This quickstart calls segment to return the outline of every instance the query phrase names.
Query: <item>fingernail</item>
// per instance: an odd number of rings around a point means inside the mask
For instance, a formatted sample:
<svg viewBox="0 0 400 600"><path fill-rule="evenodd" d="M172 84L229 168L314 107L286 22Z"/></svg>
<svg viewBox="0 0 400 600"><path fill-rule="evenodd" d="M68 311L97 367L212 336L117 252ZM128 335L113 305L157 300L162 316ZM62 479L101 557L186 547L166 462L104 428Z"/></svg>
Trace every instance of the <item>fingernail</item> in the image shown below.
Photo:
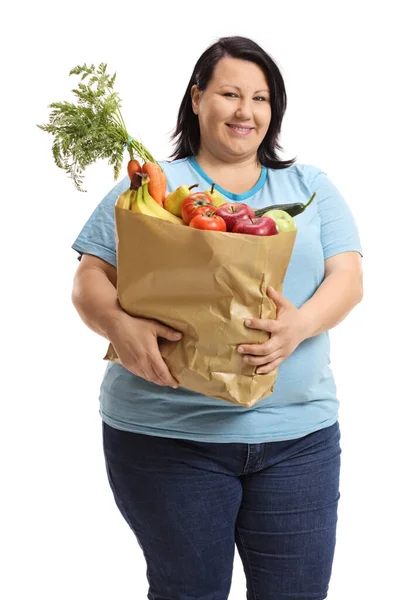
<svg viewBox="0 0 400 600"><path fill-rule="evenodd" d="M239 353L244 353L244 349L241 347L239 347L238 350Z"/></svg>
<svg viewBox="0 0 400 600"><path fill-rule="evenodd" d="M271 285L270 284L270 289L273 291L275 291L274 287Z"/></svg>
<svg viewBox="0 0 400 600"><path fill-rule="evenodd" d="M176 337L177 339L182 337L182 334L178 332L175 332L174 335L175 339Z"/></svg>
<svg viewBox="0 0 400 600"><path fill-rule="evenodd" d="M251 322L250 320L246 320L245 323L246 326L250 326Z"/></svg>

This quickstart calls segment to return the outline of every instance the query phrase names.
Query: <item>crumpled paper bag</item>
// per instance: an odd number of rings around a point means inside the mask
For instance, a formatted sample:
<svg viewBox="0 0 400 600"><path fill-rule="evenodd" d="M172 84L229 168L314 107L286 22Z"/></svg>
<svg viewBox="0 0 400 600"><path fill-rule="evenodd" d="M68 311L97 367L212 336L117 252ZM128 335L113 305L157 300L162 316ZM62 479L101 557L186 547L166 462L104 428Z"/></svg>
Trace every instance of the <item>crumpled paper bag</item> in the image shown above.
<svg viewBox="0 0 400 600"><path fill-rule="evenodd" d="M117 244L117 294L121 307L132 316L157 320L181 332L184 336L177 342L159 339L160 351L172 374L181 387L242 406L249 407L272 393L278 369L268 374L256 375L254 366L246 364L236 348L241 343L265 342L269 337L268 333L246 328L244 321L248 318L276 318L276 307L265 291L269 284L280 292L295 242L296 232L283 232L273 236L259 236L199 230L137 213L115 206L115 220ZM111 343L104 359L121 363Z"/></svg>

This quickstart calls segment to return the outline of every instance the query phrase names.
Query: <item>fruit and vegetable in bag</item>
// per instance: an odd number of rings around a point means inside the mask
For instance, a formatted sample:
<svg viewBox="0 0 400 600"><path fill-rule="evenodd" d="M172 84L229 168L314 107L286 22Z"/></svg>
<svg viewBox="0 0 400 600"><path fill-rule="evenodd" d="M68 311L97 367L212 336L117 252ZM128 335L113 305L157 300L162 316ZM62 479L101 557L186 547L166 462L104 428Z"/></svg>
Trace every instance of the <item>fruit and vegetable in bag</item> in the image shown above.
<svg viewBox="0 0 400 600"><path fill-rule="evenodd" d="M227 202L216 209L216 214L224 219L226 223L227 227L227 231L232 231L234 226L245 216L255 217L254 211L251 207L244 203L235 203Z"/></svg>
<svg viewBox="0 0 400 600"><path fill-rule="evenodd" d="M181 215L183 220L188 226L195 210L201 206L208 206L215 211L215 205L214 205L210 196L204 192L195 192L183 200L181 207Z"/></svg>
<svg viewBox="0 0 400 600"><path fill-rule="evenodd" d="M158 163L150 161L143 163L142 172L148 175L150 179L148 184L149 188L149 193L154 200L162 207L164 206L164 202L166 193L167 183L166 176Z"/></svg>
<svg viewBox="0 0 400 600"><path fill-rule="evenodd" d="M205 230L211 230L215 231L226 232L226 224L224 220L220 217L212 210L205 208L205 212L197 214L190 220L189 226L193 228Z"/></svg>
<svg viewBox="0 0 400 600"><path fill-rule="evenodd" d="M278 230L277 226L275 222L272 218L268 217L258 217L253 218L249 216L247 216L238 221L231 232L235 233L239 233L262 236L267 236L274 235L278 234Z"/></svg>
<svg viewBox="0 0 400 600"><path fill-rule="evenodd" d="M162 219L177 224L183 224L182 219L170 213L157 203L149 192L150 177L145 173L136 173L133 178L130 186L131 194L131 199L130 210L133 212ZM126 192L123 193L117 201L117 206L121 206L120 199Z"/></svg>
<svg viewBox="0 0 400 600"><path fill-rule="evenodd" d="M130 180L132 181L133 176L137 173L142 171L142 167L139 161L135 159L132 159L128 161L127 170L128 175Z"/></svg>
<svg viewBox="0 0 400 600"><path fill-rule="evenodd" d="M155 168L161 172L159 182L153 177L152 185L159 188L160 192L155 191L155 201L160 204L163 199L163 178L165 184L165 175L159 165L144 145L129 134L121 113L121 100L114 88L116 73L112 76L107 73L107 63L102 63L98 66L85 64L74 67L69 74L81 76L81 80L72 91L76 98L76 102L54 102L49 105L51 110L48 123L37 127L53 136L52 154L57 167L64 169L73 182L78 191L85 192L82 186L84 170L99 159L108 159L108 164L113 166L114 180L118 179L123 161L125 148L129 154L128 173L130 180L139 171L140 163L135 159L138 158L145 163L153 163Z"/></svg>
<svg viewBox="0 0 400 600"><path fill-rule="evenodd" d="M210 189L208 189L204 192L206 193L210 196L215 206L218 207L226 203L227 201L224 197L215 187L215 183L213 183Z"/></svg>
<svg viewBox="0 0 400 600"><path fill-rule="evenodd" d="M306 204L297 202L298 203L282 204L272 205L255 210L255 215L258 217L262 216L270 210L283 210L293 217L298 215L302 213L313 201L316 195L316 192L314 192L310 199Z"/></svg>
<svg viewBox="0 0 400 600"><path fill-rule="evenodd" d="M187 197L191 195L191 190L198 186L198 184L195 184L189 187L186 185L182 185L177 188L166 196L164 203L164 208L176 216L181 217L181 207L182 203Z"/></svg>
<svg viewBox="0 0 400 600"><path fill-rule="evenodd" d="M283 210L276 209L272 210L266 212L263 216L270 217L276 222L279 232L292 231L296 231L297 229L296 223L293 217L287 212Z"/></svg>

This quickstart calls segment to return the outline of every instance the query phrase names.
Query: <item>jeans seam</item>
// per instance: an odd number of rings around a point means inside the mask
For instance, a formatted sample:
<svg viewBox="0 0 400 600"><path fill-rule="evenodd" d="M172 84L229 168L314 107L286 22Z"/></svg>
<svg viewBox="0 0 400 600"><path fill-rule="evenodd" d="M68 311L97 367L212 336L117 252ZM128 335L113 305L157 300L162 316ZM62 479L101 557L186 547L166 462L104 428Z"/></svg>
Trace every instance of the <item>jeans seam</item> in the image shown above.
<svg viewBox="0 0 400 600"><path fill-rule="evenodd" d="M251 562L248 555L247 549L245 545L240 532L240 529L237 525L237 530L240 541L242 545L247 562L250 576L250 582L254 598L254 600L259 600L259 597L256 591L254 580L254 578L252 572Z"/></svg>
<svg viewBox="0 0 400 600"><path fill-rule="evenodd" d="M261 458L259 463L258 470L263 470L265 467L265 462L267 453L267 449L268 443L264 443L263 445L263 449Z"/></svg>
<svg viewBox="0 0 400 600"><path fill-rule="evenodd" d="M246 470L249 464L251 456L251 444L246 444L247 448L247 454L246 461L241 474L242 475L246 474Z"/></svg>
<svg viewBox="0 0 400 600"><path fill-rule="evenodd" d="M116 504L120 511L123 517L130 527L132 530L132 528L129 522L129 516L124 504L121 500L118 494L116 486L112 475L111 470L110 462L107 456L106 451L104 451L105 462L106 472L108 476L109 484L113 494Z"/></svg>

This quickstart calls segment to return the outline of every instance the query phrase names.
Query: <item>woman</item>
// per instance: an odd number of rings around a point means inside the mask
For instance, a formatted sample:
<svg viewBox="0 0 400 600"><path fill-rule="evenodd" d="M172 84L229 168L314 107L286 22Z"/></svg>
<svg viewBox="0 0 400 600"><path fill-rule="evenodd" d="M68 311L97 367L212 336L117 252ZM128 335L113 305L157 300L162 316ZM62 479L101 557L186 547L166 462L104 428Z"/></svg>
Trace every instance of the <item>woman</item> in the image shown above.
<svg viewBox="0 0 400 600"><path fill-rule="evenodd" d="M253 319L247 326L272 333L268 343L239 345L238 352L262 374L280 366L274 393L249 409L180 388L161 357L157 341L159 337L177 341L181 334L155 321L131 317L120 308L117 298L116 246L113 216L115 200L129 185L126 177L103 199L72 246L82 257L74 282L73 303L86 325L112 342L123 364L108 363L101 387L100 402L107 473L117 506L136 536L146 558L150 600L227 599L230 590L235 543L244 565L248 600L319 600L326 598L334 553L339 489L340 435L335 384L329 365L328 330L341 321L362 298L361 248L354 219L337 189L319 168L278 160L278 138L286 105L285 85L276 64L255 42L242 37L223 38L206 50L197 63L182 102L175 133L176 145L173 162L162 162L170 191L184 183L206 189L213 180L227 200L243 201L255 208L281 202L305 202L315 190L317 199L297 218L298 234L282 293L268 289L278 308L276 321Z"/></svg>

